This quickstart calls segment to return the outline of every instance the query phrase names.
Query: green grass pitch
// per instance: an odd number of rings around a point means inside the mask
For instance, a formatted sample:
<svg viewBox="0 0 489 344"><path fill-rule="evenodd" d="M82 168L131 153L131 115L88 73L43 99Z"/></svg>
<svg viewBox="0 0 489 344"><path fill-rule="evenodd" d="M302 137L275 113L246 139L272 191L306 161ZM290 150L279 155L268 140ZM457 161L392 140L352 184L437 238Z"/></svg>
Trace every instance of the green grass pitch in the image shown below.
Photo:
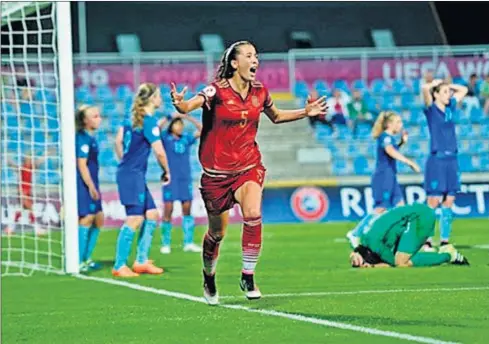
<svg viewBox="0 0 489 344"><path fill-rule="evenodd" d="M489 228L487 220L455 220L452 240L471 263L470 267L446 266L431 268L393 269L351 269L348 264L349 247L342 239L352 223L324 224L268 225L264 227L264 246L256 277L265 298L252 302L246 301L238 288L241 265L240 231L238 226L232 226L222 246L217 275L218 285L223 304L248 307L242 310L216 307L150 292L159 289L201 297L201 259L199 254L183 253L181 249L181 229L174 228L172 255L163 256L159 252L159 234L154 239L151 257L167 271L161 276L145 276L125 281L152 289L136 290L92 280L83 280L68 276L47 275L37 272L30 278L2 276L2 343L51 343L274 343L401 343L409 340L365 333L361 329L373 329L415 336L410 341L419 342L421 337L432 343L454 342L463 343L487 343L489 336ZM105 264L104 270L89 275L100 278L112 278L110 272L115 250L116 230L101 233L94 257ZM306 318L358 326L353 329L343 329L276 316L271 311L292 314ZM2 237L2 260L7 258L6 246L20 243ZM205 228L199 227L195 238L201 238ZM37 249L48 249L44 242ZM259 314L246 309L266 311Z"/></svg>

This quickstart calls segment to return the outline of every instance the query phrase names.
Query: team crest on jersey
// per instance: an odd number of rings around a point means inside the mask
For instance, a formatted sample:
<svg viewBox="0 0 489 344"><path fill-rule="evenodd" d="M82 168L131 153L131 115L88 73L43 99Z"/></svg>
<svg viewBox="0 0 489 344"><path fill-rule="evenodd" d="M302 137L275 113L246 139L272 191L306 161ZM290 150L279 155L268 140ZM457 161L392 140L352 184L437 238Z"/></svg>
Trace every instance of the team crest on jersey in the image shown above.
<svg viewBox="0 0 489 344"><path fill-rule="evenodd" d="M319 221L327 215L329 208L329 200L327 194L321 189L314 187L301 187L294 191L291 197L291 207L293 212L296 217L304 221Z"/></svg>
<svg viewBox="0 0 489 344"><path fill-rule="evenodd" d="M387 145L391 144L392 140L391 142L391 137L388 136L384 138L384 144Z"/></svg>
<svg viewBox="0 0 489 344"><path fill-rule="evenodd" d="M253 106L255 107L259 107L260 105L260 104L259 100L257 96L252 96L251 101Z"/></svg>
<svg viewBox="0 0 489 344"><path fill-rule="evenodd" d="M203 93L208 97L213 97L216 93L216 88L213 86L211 85L204 88Z"/></svg>
<svg viewBox="0 0 489 344"><path fill-rule="evenodd" d="M158 127L154 127L152 130L152 134L155 136L159 136L160 135L160 131Z"/></svg>
<svg viewBox="0 0 489 344"><path fill-rule="evenodd" d="M89 146L86 144L82 146L81 149L82 152L87 153L89 152Z"/></svg>

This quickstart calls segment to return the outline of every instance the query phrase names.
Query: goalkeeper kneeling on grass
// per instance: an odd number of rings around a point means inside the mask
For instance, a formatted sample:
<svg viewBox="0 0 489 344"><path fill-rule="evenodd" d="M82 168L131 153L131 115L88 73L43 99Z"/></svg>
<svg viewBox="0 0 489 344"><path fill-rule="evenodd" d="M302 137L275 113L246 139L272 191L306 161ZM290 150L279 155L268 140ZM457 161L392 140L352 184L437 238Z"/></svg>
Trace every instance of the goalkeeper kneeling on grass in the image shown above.
<svg viewBox="0 0 489 344"><path fill-rule="evenodd" d="M353 267L411 267L434 266L449 263L459 265L469 265L467 259L458 252L453 245L443 245L438 252L418 252L427 238L433 235L436 217L434 210L423 204L414 204L394 208L371 220L362 233L359 244L350 255L350 262Z"/></svg>

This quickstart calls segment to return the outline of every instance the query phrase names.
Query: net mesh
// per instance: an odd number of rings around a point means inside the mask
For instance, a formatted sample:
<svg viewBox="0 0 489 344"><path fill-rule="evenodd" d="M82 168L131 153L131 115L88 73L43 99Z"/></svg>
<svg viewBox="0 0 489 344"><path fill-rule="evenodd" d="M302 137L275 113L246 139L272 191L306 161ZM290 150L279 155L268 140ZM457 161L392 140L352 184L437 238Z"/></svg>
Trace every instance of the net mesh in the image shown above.
<svg viewBox="0 0 489 344"><path fill-rule="evenodd" d="M64 261L63 234L60 216L62 189L61 181L60 116L58 109L59 91L58 84L55 6L49 3L33 2L2 2L1 64L1 175L2 275L31 275L34 271L57 272L62 273L64 269Z"/></svg>

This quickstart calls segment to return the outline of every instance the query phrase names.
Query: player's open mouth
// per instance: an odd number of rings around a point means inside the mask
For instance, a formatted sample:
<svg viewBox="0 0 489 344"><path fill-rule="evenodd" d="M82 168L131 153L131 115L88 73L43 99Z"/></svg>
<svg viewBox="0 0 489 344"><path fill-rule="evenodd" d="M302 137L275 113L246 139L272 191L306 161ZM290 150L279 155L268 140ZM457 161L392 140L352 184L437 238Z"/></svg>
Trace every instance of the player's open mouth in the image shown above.
<svg viewBox="0 0 489 344"><path fill-rule="evenodd" d="M255 74L257 70L257 67L251 67L250 69L250 73Z"/></svg>

